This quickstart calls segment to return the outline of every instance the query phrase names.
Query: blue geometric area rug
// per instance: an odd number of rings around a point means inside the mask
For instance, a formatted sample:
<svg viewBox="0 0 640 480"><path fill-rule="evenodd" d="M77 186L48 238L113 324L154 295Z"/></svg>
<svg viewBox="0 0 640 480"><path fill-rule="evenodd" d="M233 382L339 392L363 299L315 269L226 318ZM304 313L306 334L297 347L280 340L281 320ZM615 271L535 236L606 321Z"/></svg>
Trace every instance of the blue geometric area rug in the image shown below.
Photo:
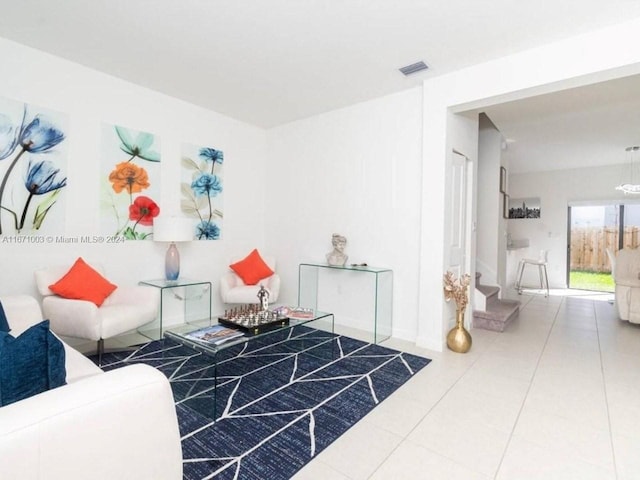
<svg viewBox="0 0 640 480"><path fill-rule="evenodd" d="M301 326L254 339L241 345L232 346L219 353L216 359L167 339L151 342L132 352L111 353L103 356L103 369L108 370L136 363L146 363L162 371L171 382L181 431L185 479L245 480L283 480L288 479L427 364L429 359L330 333Z"/></svg>

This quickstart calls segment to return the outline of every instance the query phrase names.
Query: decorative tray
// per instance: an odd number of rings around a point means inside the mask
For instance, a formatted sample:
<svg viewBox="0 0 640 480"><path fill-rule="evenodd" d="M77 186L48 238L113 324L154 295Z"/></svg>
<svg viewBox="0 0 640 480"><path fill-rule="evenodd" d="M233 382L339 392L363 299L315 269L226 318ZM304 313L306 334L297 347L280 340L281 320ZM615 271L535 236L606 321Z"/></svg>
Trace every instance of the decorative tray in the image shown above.
<svg viewBox="0 0 640 480"><path fill-rule="evenodd" d="M218 318L218 322L223 325L241 330L248 336L256 335L288 325L289 325L289 317L276 312L266 310L264 311L249 310L225 312L224 316Z"/></svg>

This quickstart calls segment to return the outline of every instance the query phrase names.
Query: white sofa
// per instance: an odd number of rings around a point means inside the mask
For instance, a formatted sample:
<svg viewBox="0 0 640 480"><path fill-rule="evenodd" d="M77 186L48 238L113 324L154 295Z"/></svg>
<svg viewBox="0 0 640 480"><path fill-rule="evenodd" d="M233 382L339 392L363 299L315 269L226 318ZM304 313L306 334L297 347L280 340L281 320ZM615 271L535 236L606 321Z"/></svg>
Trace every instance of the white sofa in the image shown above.
<svg viewBox="0 0 640 480"><path fill-rule="evenodd" d="M182 479L182 453L175 407L169 382L162 373L147 365L132 365L104 373L82 354L65 344L67 385L31 397L0 408L0 479L41 480L68 480L90 478L94 480L177 480ZM14 337L42 319L40 307L34 298L26 295L0 297Z"/></svg>
<svg viewBox="0 0 640 480"><path fill-rule="evenodd" d="M633 249L625 248L617 252L612 269L612 273L615 284L615 301L618 312L619 318L632 323L640 323L640 248Z"/></svg>

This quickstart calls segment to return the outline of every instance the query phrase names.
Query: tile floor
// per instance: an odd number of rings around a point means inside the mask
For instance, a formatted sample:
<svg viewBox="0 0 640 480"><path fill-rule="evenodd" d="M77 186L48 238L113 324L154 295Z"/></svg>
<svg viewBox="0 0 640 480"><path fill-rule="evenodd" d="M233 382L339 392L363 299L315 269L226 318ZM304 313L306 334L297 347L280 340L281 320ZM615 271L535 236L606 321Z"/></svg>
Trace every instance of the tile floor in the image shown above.
<svg viewBox="0 0 640 480"><path fill-rule="evenodd" d="M547 299L542 295L515 296L522 302L520 316L502 333L473 329L473 348L466 354L419 349L409 343L392 339L383 345L432 358L430 364L300 471L293 480L483 479L509 480L534 479L618 480L640 479L640 326L617 320L614 306L605 300L611 297L566 291L554 291ZM110 342L113 347L128 343L131 339L124 337ZM75 345L79 348L90 350L92 345ZM358 336L358 332L344 331L347 335Z"/></svg>
<svg viewBox="0 0 640 480"><path fill-rule="evenodd" d="M601 295L564 296L567 292L556 292L547 298L541 295L521 295L521 315L502 333L472 329L473 347L468 354L426 351L395 339L384 343L388 346L430 357L434 361L294 476L294 480L485 479L599 479L640 479L640 326L617 320L614 306Z"/></svg>

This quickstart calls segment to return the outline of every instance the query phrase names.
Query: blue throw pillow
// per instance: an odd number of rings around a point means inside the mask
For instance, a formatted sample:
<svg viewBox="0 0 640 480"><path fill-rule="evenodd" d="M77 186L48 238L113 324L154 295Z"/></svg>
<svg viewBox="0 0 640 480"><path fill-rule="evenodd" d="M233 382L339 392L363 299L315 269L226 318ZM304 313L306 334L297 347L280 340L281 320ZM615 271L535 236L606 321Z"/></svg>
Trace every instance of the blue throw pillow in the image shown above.
<svg viewBox="0 0 640 480"><path fill-rule="evenodd" d="M0 407L9 404L62 385L66 384L65 356L64 347L61 341L50 332L49 321L45 320L33 326L16 338L5 332L0 332Z"/></svg>
<svg viewBox="0 0 640 480"><path fill-rule="evenodd" d="M7 321L6 315L2 306L2 304L0 301L0 332L9 332L10 328L8 324L8 319Z"/></svg>

